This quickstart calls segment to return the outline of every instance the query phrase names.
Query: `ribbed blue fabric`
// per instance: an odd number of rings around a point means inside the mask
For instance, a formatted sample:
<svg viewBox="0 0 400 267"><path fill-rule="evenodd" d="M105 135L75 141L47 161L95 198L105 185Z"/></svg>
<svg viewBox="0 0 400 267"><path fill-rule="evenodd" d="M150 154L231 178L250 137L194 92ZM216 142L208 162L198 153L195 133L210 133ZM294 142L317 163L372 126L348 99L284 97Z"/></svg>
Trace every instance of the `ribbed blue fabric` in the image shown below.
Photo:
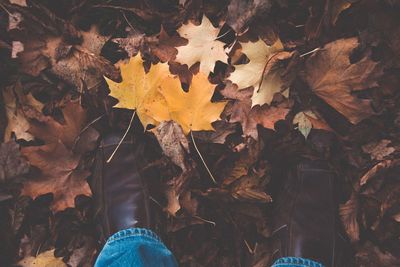
<svg viewBox="0 0 400 267"><path fill-rule="evenodd" d="M324 265L315 261L308 259L301 258L297 257L285 257L277 260L272 266L273 267L324 267Z"/></svg>
<svg viewBox="0 0 400 267"><path fill-rule="evenodd" d="M172 253L166 247L155 233L148 229L140 228L131 228L129 229L121 230L110 237L100 253L95 264L95 267L117 267L121 266L128 267L177 267L178 265ZM324 267L324 265L313 260L295 257L285 257L277 260L271 267Z"/></svg>
<svg viewBox="0 0 400 267"><path fill-rule="evenodd" d="M121 230L110 237L106 243L96 261L95 267L118 267L122 266L127 267L178 267L177 263L172 253L166 247L155 233L148 229L140 228L131 228L129 229Z"/></svg>

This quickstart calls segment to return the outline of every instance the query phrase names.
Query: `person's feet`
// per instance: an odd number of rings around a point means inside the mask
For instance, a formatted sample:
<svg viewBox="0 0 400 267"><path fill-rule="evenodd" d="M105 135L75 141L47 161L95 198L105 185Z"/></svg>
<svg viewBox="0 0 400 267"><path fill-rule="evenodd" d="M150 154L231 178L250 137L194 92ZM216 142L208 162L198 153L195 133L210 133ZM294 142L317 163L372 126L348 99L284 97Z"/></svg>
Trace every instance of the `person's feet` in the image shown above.
<svg viewBox="0 0 400 267"><path fill-rule="evenodd" d="M339 231L336 223L337 219L337 205L335 201L334 193L335 173L331 170L326 161L320 160L307 160L302 160L288 172L283 189L277 199L274 214L274 228L273 235L275 243L274 259L285 257L296 257L310 259L321 263L325 266L345 266L341 264L343 244L339 244Z"/></svg>
<svg viewBox="0 0 400 267"><path fill-rule="evenodd" d="M135 227L150 228L151 224L150 220L149 199L147 189L138 170L138 166L142 156L142 145L133 142L132 138L127 137L120 146L109 163L106 162L114 151L122 137L123 133L117 132L113 132L103 137L101 144L96 157L93 186L93 194L98 204L103 236L106 238L121 230Z"/></svg>

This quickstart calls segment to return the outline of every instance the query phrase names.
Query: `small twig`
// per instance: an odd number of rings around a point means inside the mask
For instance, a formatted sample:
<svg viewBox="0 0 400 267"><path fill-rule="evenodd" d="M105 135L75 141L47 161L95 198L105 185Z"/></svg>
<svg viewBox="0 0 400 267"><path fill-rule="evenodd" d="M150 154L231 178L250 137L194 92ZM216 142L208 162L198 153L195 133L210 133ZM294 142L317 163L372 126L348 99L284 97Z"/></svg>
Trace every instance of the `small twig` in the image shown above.
<svg viewBox="0 0 400 267"><path fill-rule="evenodd" d="M255 253L255 248L256 250L257 242L256 244L253 250L253 248L251 248L251 247L249 243L248 243L246 239L243 238L243 240L250 254L254 254Z"/></svg>
<svg viewBox="0 0 400 267"><path fill-rule="evenodd" d="M163 208L163 207L156 199L151 196L149 196L149 199L153 201L155 203L161 208Z"/></svg>
<svg viewBox="0 0 400 267"><path fill-rule="evenodd" d="M136 112L136 109L133 113L128 126L123 136L119 142L117 146L111 155L106 162L107 163L111 162L112 159L119 148L123 141L127 135L132 125Z"/></svg>
<svg viewBox="0 0 400 267"><path fill-rule="evenodd" d="M16 16L10 12L1 2L0 4L0 6L3 10L4 8L4 10L9 16L14 17Z"/></svg>
<svg viewBox="0 0 400 267"><path fill-rule="evenodd" d="M125 12L123 11L120 12L122 13L125 20L132 30L136 32L136 31L133 26L129 21L126 16Z"/></svg>
<svg viewBox="0 0 400 267"><path fill-rule="evenodd" d="M73 146L72 147L72 151L74 151L77 144L82 134L88 129L89 129L89 127L98 121L103 117L104 117L104 114L103 114L92 121L83 128L75 139L74 142Z"/></svg>
<svg viewBox="0 0 400 267"><path fill-rule="evenodd" d="M217 36L215 40L213 41L215 41L223 37L232 31L230 30L232 29L228 29L226 32L219 36Z"/></svg>
<svg viewBox="0 0 400 267"><path fill-rule="evenodd" d="M235 38L234 42L229 45L228 46L225 50L227 54L228 53L229 54L233 48L235 44L236 44L238 40L237 38L237 34L235 34Z"/></svg>
<svg viewBox="0 0 400 267"><path fill-rule="evenodd" d="M211 172L208 167L202 155L197 147L196 143L194 139L192 131L190 131L190 135L195 149L199 156L209 175L214 183L217 184L216 180Z"/></svg>
<svg viewBox="0 0 400 267"><path fill-rule="evenodd" d="M312 50L301 55L300 56L300 57L304 57L305 56L316 52L322 49L319 47L317 48L316 48Z"/></svg>
<svg viewBox="0 0 400 267"><path fill-rule="evenodd" d="M35 254L35 257L37 257L40 253L41 248L43 244L44 243L40 243L40 245L39 245L37 250Z"/></svg>
<svg viewBox="0 0 400 267"><path fill-rule="evenodd" d="M214 226L216 226L216 223L212 221L208 220L205 219L195 215L192 217L195 218L207 223L212 224Z"/></svg>

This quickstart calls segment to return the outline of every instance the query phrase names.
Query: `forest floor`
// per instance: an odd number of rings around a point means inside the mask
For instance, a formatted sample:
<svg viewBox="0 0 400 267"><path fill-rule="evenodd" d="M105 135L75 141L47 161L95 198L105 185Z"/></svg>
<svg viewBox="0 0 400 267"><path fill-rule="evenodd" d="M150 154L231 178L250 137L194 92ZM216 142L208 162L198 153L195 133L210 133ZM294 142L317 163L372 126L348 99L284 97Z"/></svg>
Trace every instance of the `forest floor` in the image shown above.
<svg viewBox="0 0 400 267"><path fill-rule="evenodd" d="M144 147L140 171L148 183L156 222L156 230L182 266L255 267L270 266L272 258L271 230L276 196L281 194L282 176L300 158L325 158L337 173L338 218L353 248L347 266L400 266L400 3L395 0L219 0L56 0L0 0L0 140L0 253L0 266L92 266L103 244L97 230L97 208L92 196L94 160L101 136L113 129L124 131ZM328 134L336 141L332 149L322 151L311 141L321 134Z"/></svg>

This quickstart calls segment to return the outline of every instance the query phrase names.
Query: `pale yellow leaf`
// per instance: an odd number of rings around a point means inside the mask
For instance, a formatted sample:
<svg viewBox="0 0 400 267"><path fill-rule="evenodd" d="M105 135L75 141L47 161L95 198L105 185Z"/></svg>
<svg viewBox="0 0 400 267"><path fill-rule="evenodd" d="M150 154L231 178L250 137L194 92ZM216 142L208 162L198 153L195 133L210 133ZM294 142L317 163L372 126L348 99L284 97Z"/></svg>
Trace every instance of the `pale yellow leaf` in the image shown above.
<svg viewBox="0 0 400 267"><path fill-rule="evenodd" d="M194 63L200 62L200 71L208 75L209 73L214 71L215 63L219 61L226 63L228 57L224 50L224 43L218 40L217 39L220 29L214 27L207 17L203 15L202 21L200 25L196 25L190 22L181 26L178 31L181 37L188 39L188 44L185 46L177 47L178 53L176 57L176 62L183 64L187 64L190 68Z"/></svg>
<svg viewBox="0 0 400 267"><path fill-rule="evenodd" d="M305 113L306 112L300 112L296 114L293 120L293 124L298 124L298 130L302 133L305 138L307 138L313 126L311 121L310 121Z"/></svg>
<svg viewBox="0 0 400 267"><path fill-rule="evenodd" d="M247 64L234 65L235 69L230 75L228 79L238 86L239 90L250 87L254 87L254 91L252 99L252 106L258 105L271 104L274 94L282 91L284 84L281 76L282 70L279 68L273 68L276 62L279 60L290 57L291 53L287 52L283 52L283 45L279 39L271 46L267 45L263 40L260 39L255 42L250 42L240 43L242 47L242 53L246 55L249 60ZM288 96L288 89L283 93Z"/></svg>
<svg viewBox="0 0 400 267"><path fill-rule="evenodd" d="M252 98L252 107L258 105L262 106L264 104L271 104L273 98L276 93L280 93L284 88L284 83L281 76L281 69L272 69L269 73L265 74L261 83L261 85L258 90L254 90ZM288 88L282 92L282 95L288 97L289 92Z"/></svg>

